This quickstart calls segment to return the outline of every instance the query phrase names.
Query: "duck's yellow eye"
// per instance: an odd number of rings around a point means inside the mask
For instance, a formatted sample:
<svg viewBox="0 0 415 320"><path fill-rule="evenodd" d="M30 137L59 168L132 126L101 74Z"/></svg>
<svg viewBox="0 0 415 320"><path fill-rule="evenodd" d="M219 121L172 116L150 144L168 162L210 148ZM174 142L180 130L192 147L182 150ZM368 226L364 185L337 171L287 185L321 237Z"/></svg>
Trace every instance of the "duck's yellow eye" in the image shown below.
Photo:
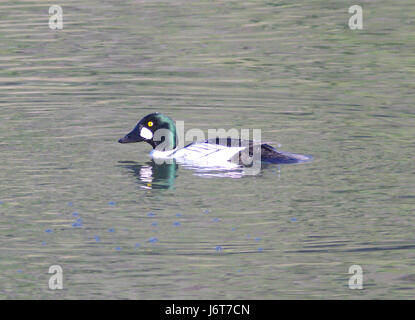
<svg viewBox="0 0 415 320"><path fill-rule="evenodd" d="M151 121L149 121L148 124L149 127L152 127L153 126L153 122Z"/></svg>

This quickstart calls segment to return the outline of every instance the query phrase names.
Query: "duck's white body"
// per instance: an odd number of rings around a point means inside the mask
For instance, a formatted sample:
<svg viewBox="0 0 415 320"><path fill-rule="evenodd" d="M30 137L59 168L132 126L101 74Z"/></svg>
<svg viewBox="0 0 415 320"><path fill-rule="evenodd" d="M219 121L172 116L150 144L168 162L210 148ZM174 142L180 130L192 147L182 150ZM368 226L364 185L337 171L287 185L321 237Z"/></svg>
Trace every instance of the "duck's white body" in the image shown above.
<svg viewBox="0 0 415 320"><path fill-rule="evenodd" d="M149 153L155 159L174 159L183 164L194 165L206 167L223 168L231 169L240 167L241 166L230 161L233 157L246 148L247 147L231 147L204 142L200 142L198 143L193 143L181 149L175 149L167 151L160 151L155 149Z"/></svg>

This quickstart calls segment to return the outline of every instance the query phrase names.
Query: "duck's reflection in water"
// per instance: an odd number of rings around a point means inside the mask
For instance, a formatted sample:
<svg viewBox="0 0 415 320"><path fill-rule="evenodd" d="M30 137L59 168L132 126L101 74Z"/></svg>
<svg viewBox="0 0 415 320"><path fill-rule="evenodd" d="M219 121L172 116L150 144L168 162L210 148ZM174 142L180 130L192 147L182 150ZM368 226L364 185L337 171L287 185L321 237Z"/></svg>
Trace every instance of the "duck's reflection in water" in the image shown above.
<svg viewBox="0 0 415 320"><path fill-rule="evenodd" d="M193 173L197 176L208 178L214 177L221 178L230 178L237 179L245 177L260 176L262 175L264 170L269 171L273 170L273 172L277 174L279 180L281 173L280 165L277 166L269 164L264 163L258 171L250 172L245 171L244 167L238 168L231 170L224 170L219 168L209 167L207 168L199 167L183 166L188 169L193 169L195 173Z"/></svg>
<svg viewBox="0 0 415 320"><path fill-rule="evenodd" d="M177 176L178 165L174 159L170 163L166 162L159 164L152 160L145 163L138 163L131 161L119 161L121 167L123 167L132 171L137 180L141 188L148 189L172 189L174 186L175 180ZM237 179L253 175L246 175L242 167L240 168L232 170L220 170L220 168L209 167L209 168L186 166L183 167L186 169L192 169L194 173L193 174L200 177L209 178L230 178ZM275 165L263 164L259 173L254 176L261 176L264 170L268 172L272 172L277 175L277 179L279 180L281 175L281 170L280 165L275 167Z"/></svg>
<svg viewBox="0 0 415 320"><path fill-rule="evenodd" d="M136 177L141 187L145 189L169 189L173 188L176 176L177 176L176 172L178 168L178 166L174 160L170 163L166 163L158 164L153 160L152 160L144 164L139 164L135 162L127 161L121 161L119 162L121 166L130 170L131 170Z"/></svg>

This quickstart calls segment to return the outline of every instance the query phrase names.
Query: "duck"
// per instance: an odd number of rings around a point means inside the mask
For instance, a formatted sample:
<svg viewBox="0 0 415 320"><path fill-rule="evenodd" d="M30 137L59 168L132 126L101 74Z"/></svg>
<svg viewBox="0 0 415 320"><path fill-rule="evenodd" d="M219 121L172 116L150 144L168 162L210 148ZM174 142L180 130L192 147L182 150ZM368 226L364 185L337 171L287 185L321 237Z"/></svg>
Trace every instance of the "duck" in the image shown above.
<svg viewBox="0 0 415 320"><path fill-rule="evenodd" d="M191 166L208 167L226 169L231 169L239 167L252 165L252 159L255 155L260 155L260 162L268 164L289 164L305 162L312 160L311 156L280 151L268 144L252 140L232 139L231 137L219 138L219 137L191 143L182 148L178 148L177 144L176 129L175 122L169 117L161 113L156 112L149 114L142 118L130 132L117 141L122 144L144 142L148 143L153 149L150 154L153 159L163 160L172 159L180 163ZM250 158L251 163L246 159ZM255 159L259 160L259 156Z"/></svg>

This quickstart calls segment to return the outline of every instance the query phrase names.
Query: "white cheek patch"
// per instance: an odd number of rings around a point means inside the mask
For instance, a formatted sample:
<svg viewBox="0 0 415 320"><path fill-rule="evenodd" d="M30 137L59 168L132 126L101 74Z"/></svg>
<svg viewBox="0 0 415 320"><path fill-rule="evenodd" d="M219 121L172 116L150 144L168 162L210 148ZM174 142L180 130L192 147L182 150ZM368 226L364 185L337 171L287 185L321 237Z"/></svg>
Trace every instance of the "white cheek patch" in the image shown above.
<svg viewBox="0 0 415 320"><path fill-rule="evenodd" d="M153 133L148 128L144 127L143 127L140 132L140 136L145 139L149 139L148 140L153 138Z"/></svg>

